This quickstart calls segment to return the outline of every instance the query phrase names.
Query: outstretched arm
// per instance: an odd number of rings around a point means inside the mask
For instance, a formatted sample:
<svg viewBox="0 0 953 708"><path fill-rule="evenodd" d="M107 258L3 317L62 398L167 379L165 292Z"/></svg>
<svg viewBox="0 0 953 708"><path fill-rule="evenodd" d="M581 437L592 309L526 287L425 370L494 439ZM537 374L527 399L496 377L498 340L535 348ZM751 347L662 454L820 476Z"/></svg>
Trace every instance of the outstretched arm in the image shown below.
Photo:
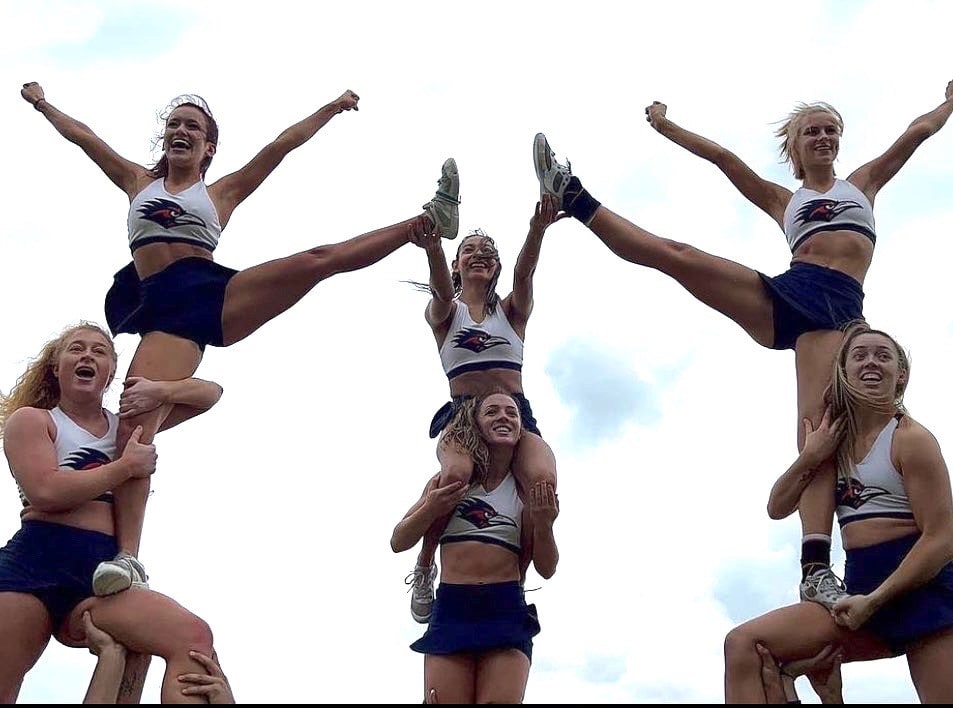
<svg viewBox="0 0 953 708"><path fill-rule="evenodd" d="M784 211L792 195L790 190L760 177L735 154L714 142L680 127L666 117L667 106L657 101L646 109L647 121L661 134L692 153L713 163L723 172L744 197L766 213L783 228L783 219Z"/></svg>
<svg viewBox="0 0 953 708"><path fill-rule="evenodd" d="M859 168L849 176L848 180L860 189L872 204L878 191L893 178L914 152L925 140L940 130L946 123L953 111L953 80L946 85L945 100L935 109L915 119L902 134L884 154Z"/></svg>
<svg viewBox="0 0 953 708"><path fill-rule="evenodd" d="M546 194L536 205L534 215L531 219L529 231L515 264L512 293L502 302L504 309L510 322L518 332L522 331L525 327L533 308L533 277L538 264L543 237L547 228L564 215L559 215L554 196Z"/></svg>
<svg viewBox="0 0 953 708"><path fill-rule="evenodd" d="M900 424L894 439L897 462L917 525L922 534L897 568L871 594L849 596L838 601L833 608L835 622L852 630L863 625L871 615L891 600L931 580L945 565L953 560L953 502L948 471L938 444L933 435L919 424L907 419Z"/></svg>
<svg viewBox="0 0 953 708"><path fill-rule="evenodd" d="M340 97L324 106L310 116L293 125L284 131L272 142L264 148L247 164L239 170L220 179L209 187L209 191L223 224L227 222L233 210L262 184L288 153L302 145L309 140L336 115L347 110L358 110L357 104L360 97L351 91L346 91Z"/></svg>
<svg viewBox="0 0 953 708"><path fill-rule="evenodd" d="M126 648L93 624L90 614L87 610L83 615L87 646L91 654L97 656L97 663L90 681L83 704L116 704L126 663Z"/></svg>
<svg viewBox="0 0 953 708"><path fill-rule="evenodd" d="M224 389L216 383L196 378L171 381L154 381L141 377L128 377L124 382L124 390L120 397L119 417L132 417L162 406L168 406L172 409L164 419L159 431L166 430L207 411L219 401Z"/></svg>
<svg viewBox="0 0 953 708"><path fill-rule="evenodd" d="M112 181L132 199L141 190L141 180L152 178L147 169L120 156L86 125L60 111L46 100L42 87L35 81L23 85L20 95L38 111L43 114L62 136L82 149Z"/></svg>
<svg viewBox="0 0 953 708"><path fill-rule="evenodd" d="M429 284L431 299L426 308L425 316L440 343L446 335L446 331L453 309L454 290L451 275L443 249L441 237L427 228L429 221L425 219L416 219L408 228L410 232L409 239L412 243L425 250L429 267Z"/></svg>

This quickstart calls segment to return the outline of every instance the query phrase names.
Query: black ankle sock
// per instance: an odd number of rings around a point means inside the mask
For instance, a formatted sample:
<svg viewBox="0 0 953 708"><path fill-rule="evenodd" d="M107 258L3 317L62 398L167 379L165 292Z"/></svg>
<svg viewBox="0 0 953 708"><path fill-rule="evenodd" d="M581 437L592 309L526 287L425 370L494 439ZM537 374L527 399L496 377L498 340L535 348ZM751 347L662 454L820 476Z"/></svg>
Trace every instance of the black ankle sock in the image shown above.
<svg viewBox="0 0 953 708"><path fill-rule="evenodd" d="M802 581L806 578L809 570L814 570L818 566L830 566L831 558L831 540L812 539L802 541L801 563L802 571Z"/></svg>
<svg viewBox="0 0 953 708"><path fill-rule="evenodd" d="M563 206L569 214L586 225L590 223L601 203L592 197L582 186L578 177L572 176L567 185L563 198Z"/></svg>

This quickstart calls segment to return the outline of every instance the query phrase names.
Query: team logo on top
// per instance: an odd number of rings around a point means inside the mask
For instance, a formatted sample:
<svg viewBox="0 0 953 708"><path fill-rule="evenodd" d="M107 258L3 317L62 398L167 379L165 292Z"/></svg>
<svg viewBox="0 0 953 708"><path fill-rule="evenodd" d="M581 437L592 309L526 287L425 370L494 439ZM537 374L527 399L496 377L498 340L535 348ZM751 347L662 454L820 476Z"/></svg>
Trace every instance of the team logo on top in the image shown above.
<svg viewBox="0 0 953 708"><path fill-rule="evenodd" d="M838 505L850 507L852 509L857 510L870 500L883 495L888 495L889 491L879 487L863 485L858 479L851 478L849 483L843 479L838 479L835 492L835 497Z"/></svg>
<svg viewBox="0 0 953 708"><path fill-rule="evenodd" d="M856 208L862 208L860 204L851 200L839 201L828 199L817 199L806 202L798 211L795 218L799 223L803 224L813 222L830 222L838 215L848 210Z"/></svg>
<svg viewBox="0 0 953 708"><path fill-rule="evenodd" d="M509 340L503 337L496 336L492 336L482 330L468 327L460 330L453 338L453 345L458 348L463 348L476 353L480 353L488 349L501 345L510 345Z"/></svg>
<svg viewBox="0 0 953 708"><path fill-rule="evenodd" d="M107 455L100 451L92 448L83 447L71 453L64 461L63 466L76 470L87 470L99 467L110 463L111 459Z"/></svg>
<svg viewBox="0 0 953 708"><path fill-rule="evenodd" d="M477 528L484 529L493 526L516 526L515 522L510 518L497 512L492 506L482 500L470 498L458 504L455 511L462 518Z"/></svg>
<svg viewBox="0 0 953 708"><path fill-rule="evenodd" d="M208 227L205 221L199 217L190 213L177 203L168 199L156 198L145 202L138 210L142 218L155 222L164 228L170 228L182 226L195 226Z"/></svg>

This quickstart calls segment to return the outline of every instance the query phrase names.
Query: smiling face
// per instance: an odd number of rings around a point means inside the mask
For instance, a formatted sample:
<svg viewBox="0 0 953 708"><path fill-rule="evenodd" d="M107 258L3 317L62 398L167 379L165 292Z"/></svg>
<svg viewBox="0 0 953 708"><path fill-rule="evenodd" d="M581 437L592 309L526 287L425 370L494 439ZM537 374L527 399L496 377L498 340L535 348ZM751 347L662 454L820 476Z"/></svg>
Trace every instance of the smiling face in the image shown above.
<svg viewBox="0 0 953 708"><path fill-rule="evenodd" d="M476 234L466 237L458 248L457 257L453 262L452 267L454 272L459 274L462 280L476 279L488 282L492 282L499 273L500 265L498 252L492 239L484 235Z"/></svg>
<svg viewBox="0 0 953 708"><path fill-rule="evenodd" d="M906 371L897 348L889 338L879 333L869 332L855 337L848 348L844 365L844 371L849 385L876 400L894 400L906 385Z"/></svg>
<svg viewBox="0 0 953 708"><path fill-rule="evenodd" d="M803 115L797 122L791 156L796 172L803 175L804 171L820 167L828 167L832 170L839 151L839 143L841 135L841 128L835 116L826 111L818 110Z"/></svg>
<svg viewBox="0 0 953 708"><path fill-rule="evenodd" d="M77 328L65 334L53 367L53 372L58 381L61 397L71 398L95 396L101 400L104 392L114 376L116 368L116 355L111 341L102 333L95 329Z"/></svg>
<svg viewBox="0 0 953 708"><path fill-rule="evenodd" d="M196 106L186 104L175 108L167 118L163 135L163 151L170 164L180 168L199 168L215 154L216 146L214 140L209 140L209 120L205 113Z"/></svg>
<svg viewBox="0 0 953 708"><path fill-rule="evenodd" d="M477 413L477 424L481 435L489 447L498 446L507 446L514 447L519 440L521 432L521 421L519 408L511 396L501 393L496 393L488 396L483 400Z"/></svg>

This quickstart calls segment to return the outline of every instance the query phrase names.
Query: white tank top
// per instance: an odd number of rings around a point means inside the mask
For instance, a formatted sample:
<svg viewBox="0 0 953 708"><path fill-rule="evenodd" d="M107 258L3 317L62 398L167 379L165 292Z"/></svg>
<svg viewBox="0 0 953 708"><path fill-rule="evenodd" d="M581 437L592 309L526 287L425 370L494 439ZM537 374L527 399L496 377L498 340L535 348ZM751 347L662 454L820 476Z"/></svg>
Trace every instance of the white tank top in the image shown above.
<svg viewBox="0 0 953 708"><path fill-rule="evenodd" d="M866 196L853 184L845 180L835 179L834 185L826 192L822 193L803 187L799 188L792 197L785 210L783 222L785 235L792 253L810 237L820 232L845 230L859 232L876 243L875 223L872 206Z"/></svg>
<svg viewBox="0 0 953 708"><path fill-rule="evenodd" d="M48 412L56 429L55 449L59 469L84 470L92 469L110 463L116 459L116 446L118 423L118 417L110 411L103 410L108 420L108 430L102 438L97 437L78 425L57 406ZM23 506L29 508L29 501L18 483L18 491ZM110 501L112 497L111 491L96 499L100 501Z"/></svg>
<svg viewBox="0 0 953 708"><path fill-rule="evenodd" d="M513 473L508 473L501 483L492 492L487 492L482 485L477 483L471 484L467 495L456 507L440 539L440 543L448 543L466 541L474 541L498 545L516 553L520 553L523 503L519 497Z"/></svg>
<svg viewBox="0 0 953 708"><path fill-rule="evenodd" d="M839 478L836 486L835 497L837 505L836 510L840 526L859 520L873 518L914 518L901 474L895 468L891 459L892 440L899 423L898 418L892 418L880 433L865 458L857 466L849 481Z"/></svg>
<svg viewBox="0 0 953 708"><path fill-rule="evenodd" d="M217 247L222 231L217 212L209 196L204 181L197 182L177 195L167 192L164 186L164 179L160 178L149 184L131 202L127 221L130 249L134 252L138 248L149 243L159 242L191 244L212 251Z"/></svg>
<svg viewBox="0 0 953 708"><path fill-rule="evenodd" d="M448 333L440 350L440 357L445 373L450 380L463 373L499 368L521 371L523 358L523 343L510 324L499 302L492 314L488 312L482 323L477 323L471 318L466 304L457 299Z"/></svg>

